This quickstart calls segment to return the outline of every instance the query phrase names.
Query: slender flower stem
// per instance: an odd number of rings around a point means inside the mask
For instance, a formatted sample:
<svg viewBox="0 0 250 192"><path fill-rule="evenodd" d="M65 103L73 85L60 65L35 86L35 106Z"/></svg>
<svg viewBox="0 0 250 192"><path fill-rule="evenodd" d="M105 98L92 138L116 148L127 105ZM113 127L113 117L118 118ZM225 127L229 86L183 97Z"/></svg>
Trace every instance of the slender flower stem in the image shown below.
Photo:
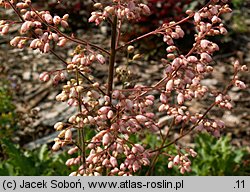
<svg viewBox="0 0 250 192"><path fill-rule="evenodd" d="M78 140L78 145L80 148L81 162L83 166L84 168L86 164L86 156L85 139L85 132L84 127L80 127L80 125L78 129L77 128ZM79 91L78 96L78 110L81 115L82 112L82 107L81 94ZM80 85L79 80L79 73L76 69L76 76L77 86L79 86Z"/></svg>
<svg viewBox="0 0 250 192"><path fill-rule="evenodd" d="M92 47L98 50L99 50L104 53L109 54L109 52L102 48L96 45L85 40L82 40L75 37L71 37L63 33L55 27L47 23L32 6L30 5L31 10L35 12L36 14L45 25L51 29L55 31L59 34L67 39L72 41L73 42L83 45L87 46L87 45Z"/></svg>
<svg viewBox="0 0 250 192"><path fill-rule="evenodd" d="M146 174L148 176L152 173L156 163L158 161L159 155L160 155L162 150L161 148L163 147L169 135L170 131L174 126L175 120L175 119L174 117L172 121L169 129L165 136L163 137L160 148L159 148L160 150L157 151L156 155L155 155L153 160Z"/></svg>
<svg viewBox="0 0 250 192"><path fill-rule="evenodd" d="M214 104L213 102L205 112L201 118L185 133L184 133L177 138L163 146L162 146L157 149L150 151L152 153L163 149L175 143L179 140L193 131L204 118L208 113L216 104L215 101Z"/></svg>
<svg viewBox="0 0 250 192"><path fill-rule="evenodd" d="M117 33L117 16L114 16L112 24L112 30L111 39L111 43L110 58L109 63L108 80L108 85L107 94L111 99L111 96L113 88L114 69L115 60L116 52L116 43L117 37L116 39Z"/></svg>

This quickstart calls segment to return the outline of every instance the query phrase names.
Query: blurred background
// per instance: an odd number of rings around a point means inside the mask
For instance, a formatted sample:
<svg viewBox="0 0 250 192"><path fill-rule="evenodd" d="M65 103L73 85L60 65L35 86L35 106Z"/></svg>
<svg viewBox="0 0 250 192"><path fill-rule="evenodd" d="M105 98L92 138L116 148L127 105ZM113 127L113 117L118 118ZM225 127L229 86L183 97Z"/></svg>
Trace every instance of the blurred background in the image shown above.
<svg viewBox="0 0 250 192"><path fill-rule="evenodd" d="M53 140L57 135L52 126L59 121L66 121L70 115L74 113L76 109L68 108L66 104L55 101L55 97L60 91L62 84L53 87L50 82L41 84L38 77L41 72L55 69L64 66L52 55L39 53L28 48L21 50L9 46L10 37L17 34L17 28L13 27L8 36L0 36L0 175L68 175L72 170L63 164L69 157L65 151L55 152L50 151ZM222 137L218 140L206 134L185 138L183 142L193 145L199 156L193 160L193 171L188 175L250 175L250 93L249 85L250 81L249 73L244 73L241 77L248 85L248 89L241 91L234 87L229 93L233 100L234 109L232 111L214 110L210 113L211 117L219 118L225 121L227 127ZM250 0L233 0L229 2L234 12L224 16L225 24L229 35L217 37L213 40L219 44L220 50L214 57L214 65L215 73L204 81L202 83L213 88L224 88L233 72L231 63L237 59L242 63L250 67ZM91 1L86 0L82 1L78 0L70 1L63 0L58 5L56 0L42 1L33 1L34 7L39 10L48 10L61 16L66 13L70 14L69 21L70 27L65 33L73 33L83 39L91 39L91 42L108 47L109 43L108 37L110 33L109 26L105 23L98 27L93 24L88 24L87 20L93 10ZM185 15L185 9L198 9L207 2L203 0L147 0L153 13L148 17L142 18L140 22L126 24L121 40L126 41L156 28L162 23L182 19ZM133 78L140 82L151 84L158 80L161 69L158 62L161 58L166 56L165 50L166 46L159 37L150 37L134 45L144 57L143 61L135 63L133 67L134 74ZM185 38L177 43L184 52L191 47L194 29L191 23L187 23L182 26L186 33ZM163 155L159 160L155 168L155 175L179 175L178 171L168 169L166 159ZM67 60L74 49L74 44L69 44L67 49L62 49L55 47L55 51L63 58ZM156 136L150 135L142 139L134 137L134 139L143 143L151 143L152 147L159 145L159 141ZM95 68L93 74L101 81L105 81L107 67ZM17 19L13 11L0 8L0 19ZM190 103L190 110L194 112L207 105L205 101L197 103ZM119 67L125 66L126 56L122 54L117 61ZM137 174L144 175L147 167ZM118 87L122 82L116 77ZM92 133L88 133L90 138Z"/></svg>

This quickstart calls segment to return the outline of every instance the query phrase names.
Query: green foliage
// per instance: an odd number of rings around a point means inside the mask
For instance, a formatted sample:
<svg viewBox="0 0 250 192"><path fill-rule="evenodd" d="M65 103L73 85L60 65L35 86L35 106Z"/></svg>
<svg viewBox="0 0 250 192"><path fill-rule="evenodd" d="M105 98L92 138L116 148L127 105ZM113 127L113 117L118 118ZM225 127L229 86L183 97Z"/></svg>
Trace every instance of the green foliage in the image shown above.
<svg viewBox="0 0 250 192"><path fill-rule="evenodd" d="M237 149L230 144L230 140L231 140L229 136L221 137L219 140L207 134L201 134L196 137L195 141L196 145L195 150L199 155L193 160L192 165L193 172L192 175L207 176L207 175L216 176L244 175L246 171L242 165L244 160L247 156L247 152L246 149Z"/></svg>
<svg viewBox="0 0 250 192"><path fill-rule="evenodd" d="M198 155L194 158L190 158L192 162L192 172L184 174L186 175L207 176L220 176L241 175L245 175L249 174L250 168L244 170L244 167L250 167L248 162L245 160L250 157L246 149L237 149L230 144L230 137L221 137L219 140L212 136L208 134L199 134L195 139L195 143L196 145L195 150ZM178 169L175 167L172 169L168 169L168 158L164 153L158 157L158 160L151 175L164 176L179 176L181 175ZM152 134L148 134L146 138L141 142L146 143L151 145L158 146L160 145L160 140L156 136ZM176 150L174 146L170 146L169 148L165 149L166 152L176 154ZM138 175L145 175L147 172L149 167L144 167ZM243 162L248 163L248 165L242 166Z"/></svg>
<svg viewBox="0 0 250 192"><path fill-rule="evenodd" d="M0 137L9 137L13 135L14 129L16 128L15 111L14 113L15 107L11 100L11 95L8 89L3 86L1 87L0 88Z"/></svg>
<svg viewBox="0 0 250 192"><path fill-rule="evenodd" d="M14 106L11 102L11 97L6 88L2 87L0 87L0 112L2 113L6 113L10 111L13 111L15 107Z"/></svg>
<svg viewBox="0 0 250 192"><path fill-rule="evenodd" d="M248 9L249 3L249 2L242 0L232 0L232 3L234 7L234 10L232 20L232 28L235 33L245 33L250 32L249 29L249 25L248 27L247 21L249 17Z"/></svg>
<svg viewBox="0 0 250 192"><path fill-rule="evenodd" d="M238 8L243 5L243 4L245 0L232 0L232 3L235 8Z"/></svg>
<svg viewBox="0 0 250 192"><path fill-rule="evenodd" d="M246 19L247 15L243 13L243 15L241 11L237 11L239 12L235 12L234 16L233 14L233 19L232 26L233 30L237 33L237 32L240 33L244 33L249 32L249 30L248 26L246 22Z"/></svg>
<svg viewBox="0 0 250 192"><path fill-rule="evenodd" d="M162 150L163 153L159 156L157 161L154 167L152 173L151 171L150 175L155 176L169 176L173 175L178 176L176 175L181 175L178 170L178 169L174 167L173 169L168 169L168 156L165 155L166 153L171 154L176 154L177 152L175 146L171 145L166 149ZM158 147L162 144L161 143L160 137L154 134L146 133L145 136L144 135L142 140L138 135L134 135L133 139L136 140L132 142L140 143L138 142L141 141L140 145L141 143L143 146L147 146L144 148L153 148L153 149ZM142 167L142 168L138 174L138 175L142 176L146 175L147 171L148 171L149 167Z"/></svg>
<svg viewBox="0 0 250 192"><path fill-rule="evenodd" d="M38 149L30 151L31 150L22 150L19 146L14 144L8 140L3 139L1 141L5 154L7 158L0 162L0 175L13 176L54 176L69 175L70 171L65 165L65 161L70 157L65 153L59 153L55 154L48 150L47 146L45 145Z"/></svg>

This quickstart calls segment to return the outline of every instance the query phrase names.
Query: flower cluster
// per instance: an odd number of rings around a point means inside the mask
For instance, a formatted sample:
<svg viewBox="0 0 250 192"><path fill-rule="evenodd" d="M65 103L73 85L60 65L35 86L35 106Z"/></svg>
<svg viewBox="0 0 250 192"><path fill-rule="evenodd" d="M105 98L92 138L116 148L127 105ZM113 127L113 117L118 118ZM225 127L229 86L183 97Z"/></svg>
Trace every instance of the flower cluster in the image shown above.
<svg viewBox="0 0 250 192"><path fill-rule="evenodd" d="M1 4L7 5L8 8L12 7L19 16L22 22L20 28L19 32L21 36L17 36L10 41L10 45L15 47L22 48L28 44L30 48L35 49L39 49L42 53L47 53L50 51L51 45L54 41L58 46L63 46L67 43L66 37L60 36L60 32L57 28L60 26L64 28L68 28L68 24L67 20L70 15L66 14L62 18L56 15L52 16L49 11L38 11L34 9L31 5L31 0L27 0L18 2L14 1L5 1ZM1 33L3 34L7 34L11 26L20 22L0 21L4 23L0 25Z"/></svg>
<svg viewBox="0 0 250 192"><path fill-rule="evenodd" d="M194 157L198 156L197 155L197 154L193 149L187 148L185 149L185 153L179 152L179 154L175 156L172 156L167 159L169 160L168 167L170 169L174 167L174 166L178 166L178 170L179 169L181 174L184 174L186 172L190 172L192 171L191 166L191 162L189 158L189 156Z"/></svg>
<svg viewBox="0 0 250 192"><path fill-rule="evenodd" d="M94 6L99 11L95 11L91 13L91 17L89 18L89 22L95 22L97 26L98 25L104 20L105 20L111 16L115 15L121 20L125 18L129 20L137 20L141 18L141 15L149 15L150 11L149 7L145 4L132 0L113 0L113 3L104 7L102 3L95 3Z"/></svg>
<svg viewBox="0 0 250 192"><path fill-rule="evenodd" d="M23 1L0 1L0 5L6 8L12 8L21 22L5 20L0 21L0 35L6 35L12 25L20 25L19 36L13 37L9 44L16 47L21 48L28 44L30 48L39 50L43 53L51 53L61 60L65 66L62 70L46 71L40 74L40 80L47 83L51 78L54 85L67 79L67 83L63 87L61 92L56 97L56 101L65 102L71 107L77 107L77 112L63 122L58 122L53 126L59 133L52 148L54 152L67 145L71 146L68 152L71 156L76 153L75 157L66 160L66 166L78 165L78 169L69 175L100 175L104 173L108 175L132 175L144 166L154 167L158 157L166 147L172 144L178 145L178 141L193 130L209 132L216 137L220 137L220 132L225 126L222 121L207 118L207 113L215 106L231 110L230 98L227 94L228 89L234 85L243 89L247 87L239 78L237 73L248 70L246 66L241 66L236 60L234 67L235 74L228 87L223 91L213 92L200 82L213 72L213 55L220 47L208 37L219 35L225 35L227 31L221 19L222 14L232 12L225 0L213 0L198 11L186 10L187 17L177 22L173 21L164 24L153 31L121 45L120 40L122 33L121 24L127 20L137 20L143 15L149 15L150 11L147 5L138 0L111 0L104 3L94 3L94 7L97 11L92 12L88 22L94 22L98 25L106 19L112 27L111 47L109 51L101 47L75 37L64 34L60 29L68 27L68 13L61 17L52 14L48 11L39 11L34 8L29 0ZM114 72L120 72L115 66L116 53L127 46L127 55L131 56L135 48L130 44L151 35L163 35L163 41L166 45L166 57L161 59L161 64L165 67L162 79L154 85L132 85L128 88L113 87ZM191 171L191 161L189 157L195 157L196 153L193 149L179 146L178 154L174 156L167 151L169 158L168 169L177 166L182 174ZM197 32L194 37L194 44L187 53L183 53L176 44L176 39L181 39L186 35L180 24L188 21L192 21ZM131 138L135 135L139 135L143 133L156 134L163 143L155 149L151 149L142 142L135 143ZM52 48L52 43L64 47L68 40L77 44L70 60L65 62ZM214 97L214 102L204 111L191 112L186 103L193 100L201 100L209 94ZM109 64L108 84L101 84L92 75L93 67ZM169 117L173 120L167 126L167 131L163 132L163 124L160 120L159 115ZM180 131L179 137L166 144L167 140L172 140L171 133L174 126ZM88 130L94 130L95 134L90 139L86 137ZM140 54L134 54L132 60L140 59Z"/></svg>

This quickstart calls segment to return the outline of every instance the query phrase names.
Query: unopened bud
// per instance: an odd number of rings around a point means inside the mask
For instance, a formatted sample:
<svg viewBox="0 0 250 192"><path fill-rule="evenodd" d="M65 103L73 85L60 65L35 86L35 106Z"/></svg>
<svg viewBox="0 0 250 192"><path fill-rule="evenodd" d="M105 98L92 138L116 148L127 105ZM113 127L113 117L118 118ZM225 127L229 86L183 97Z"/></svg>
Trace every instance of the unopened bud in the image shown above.
<svg viewBox="0 0 250 192"><path fill-rule="evenodd" d="M96 3L92 6L94 6L94 8L98 9L102 9L102 7L103 7L101 3Z"/></svg>
<svg viewBox="0 0 250 192"><path fill-rule="evenodd" d="M54 129L56 129L58 131L62 130L64 125L64 123L62 122L58 122L54 125Z"/></svg>
<svg viewBox="0 0 250 192"><path fill-rule="evenodd" d="M133 53L134 51L134 46L130 45L127 47L127 48L128 53Z"/></svg>
<svg viewBox="0 0 250 192"><path fill-rule="evenodd" d="M137 60L141 58L141 55L139 54L137 54L133 56L132 60Z"/></svg>
<svg viewBox="0 0 250 192"><path fill-rule="evenodd" d="M48 72L44 72L39 75L39 79L44 82L46 82L50 80L50 77Z"/></svg>
<svg viewBox="0 0 250 192"><path fill-rule="evenodd" d="M107 133L105 134L104 135L102 140L102 144L105 146L109 144L110 142L110 138L111 140L110 135L111 134Z"/></svg>
<svg viewBox="0 0 250 192"><path fill-rule="evenodd" d="M65 133L65 140L70 141L72 138L72 133L71 129L67 129Z"/></svg>

